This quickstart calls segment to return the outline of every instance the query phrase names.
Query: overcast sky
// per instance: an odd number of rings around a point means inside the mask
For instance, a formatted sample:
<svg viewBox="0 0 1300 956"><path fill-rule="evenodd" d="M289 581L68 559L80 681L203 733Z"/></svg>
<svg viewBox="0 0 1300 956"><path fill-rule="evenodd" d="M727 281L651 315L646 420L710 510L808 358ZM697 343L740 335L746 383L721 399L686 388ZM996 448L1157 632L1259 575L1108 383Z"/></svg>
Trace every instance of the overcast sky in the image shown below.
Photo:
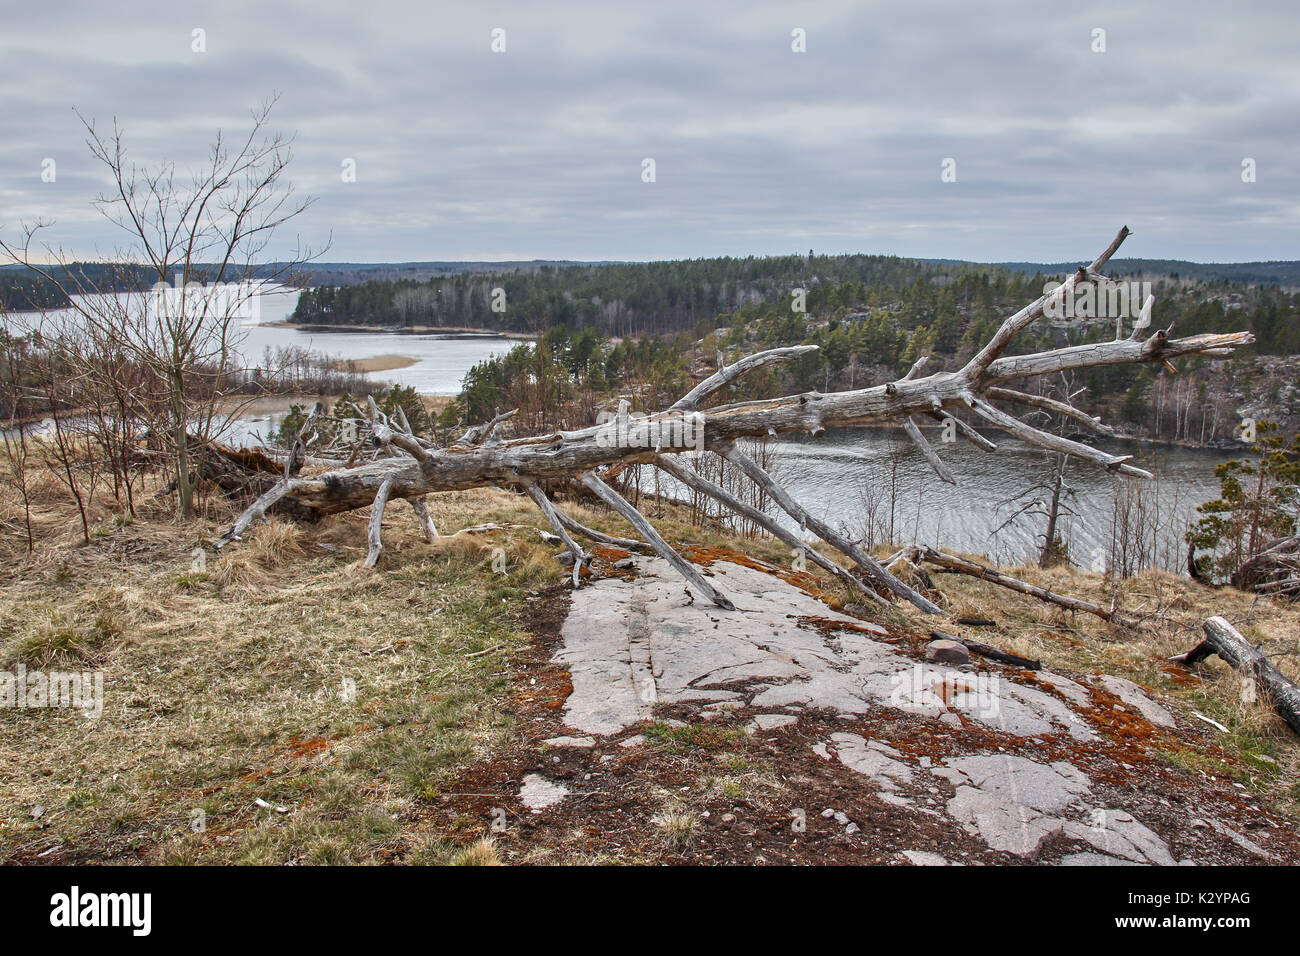
<svg viewBox="0 0 1300 956"><path fill-rule="evenodd" d="M131 2L127 13L104 1L7 3L0 24L0 229L11 239L24 219L55 219L52 237L81 257L112 249L120 241L89 203L107 182L89 155L73 108L102 124L118 117L135 161L195 163L217 130L246 130L249 108L278 91L272 127L296 137L290 178L317 203L292 229L314 244L334 234L328 260L627 259L849 251L980 260L1079 260L1091 258L1125 222L1135 231L1125 255L1207 261L1300 258L1300 9L1294 1L1222 3L953 3L573 2L458 0L274 3ZM955 159L956 182L941 182L942 163ZM42 182L43 161L55 159L56 181ZM1256 182L1242 182L1245 158L1255 160ZM345 159L356 160L356 182L342 181ZM505 53L491 50L495 28L505 30ZM804 31L807 52L792 51L796 27ZM206 52L193 52L195 29L205 30ZM654 159L655 182L642 181L646 158Z"/></svg>

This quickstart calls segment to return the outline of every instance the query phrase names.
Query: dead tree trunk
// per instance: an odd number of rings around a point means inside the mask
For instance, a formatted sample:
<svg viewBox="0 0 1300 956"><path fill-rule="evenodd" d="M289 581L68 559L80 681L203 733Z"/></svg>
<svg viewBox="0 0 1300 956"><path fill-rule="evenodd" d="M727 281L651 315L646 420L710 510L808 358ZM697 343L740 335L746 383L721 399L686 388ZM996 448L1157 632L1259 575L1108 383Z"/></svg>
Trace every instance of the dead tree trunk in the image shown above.
<svg viewBox="0 0 1300 956"><path fill-rule="evenodd" d="M1208 638L1191 650L1170 659L1175 662L1190 666L1216 653L1234 669L1249 676L1258 690L1296 733L1300 734L1300 689L1280 672L1266 657L1223 618L1216 616L1206 620L1202 626Z"/></svg>
<svg viewBox="0 0 1300 956"><path fill-rule="evenodd" d="M1109 609L1097 604L1057 593L1041 587L1022 581L1004 573L968 560L936 551L927 547L917 547L915 551L917 559L955 572L969 575L1059 606L1068 610L1086 612L1123 627L1135 628L1140 626L1140 621L1113 608Z"/></svg>
<svg viewBox="0 0 1300 956"><path fill-rule="evenodd" d="M1269 542L1265 547L1242 564L1230 577L1230 583L1237 588L1282 596L1293 600L1300 597L1300 536L1293 536Z"/></svg>
<svg viewBox="0 0 1300 956"><path fill-rule="evenodd" d="M1017 335L1084 282L1109 283L1099 272L1129 234L1125 226L1097 259L1004 321L989 343L961 369L919 377L920 361L900 380L868 388L832 393L815 392L717 406L698 412L705 401L744 373L810 352L815 346L776 349L752 355L717 370L671 407L634 423L623 419L577 430L504 439L500 430L512 412L473 428L448 448L439 449L414 435L405 421L388 419L371 402L371 431L374 444L392 454L355 467L340 467L321 474L286 476L257 500L214 545L221 547L233 540L274 504L284 501L319 516L372 506L379 509L391 498L417 499L429 493L492 486L517 488L536 498L535 487L551 479L578 479L618 511L707 598L726 609L731 602L689 567L595 471L604 467L661 463L669 456L694 449L726 457L808 531L855 561L865 588L904 599L927 613L938 614L943 610L793 500L769 475L735 448L737 439L798 432L820 435L828 429L891 422L905 423L916 414L952 422L962 435L988 452L997 448L957 415L970 412L1030 443L1133 476L1151 477L1122 458L1033 428L992 405L992 401L1019 402L1021 393L995 389L999 383L1093 366L1132 363L1164 363L1183 355L1223 356L1255 340L1249 332L1172 339L1162 330L1145 340L1130 338L1022 355L1003 355ZM555 520L579 535L594 536L556 509ZM907 432L923 449L928 447L918 428ZM935 467L944 481L954 478L940 462ZM932 448L927 457L933 464L939 460Z"/></svg>

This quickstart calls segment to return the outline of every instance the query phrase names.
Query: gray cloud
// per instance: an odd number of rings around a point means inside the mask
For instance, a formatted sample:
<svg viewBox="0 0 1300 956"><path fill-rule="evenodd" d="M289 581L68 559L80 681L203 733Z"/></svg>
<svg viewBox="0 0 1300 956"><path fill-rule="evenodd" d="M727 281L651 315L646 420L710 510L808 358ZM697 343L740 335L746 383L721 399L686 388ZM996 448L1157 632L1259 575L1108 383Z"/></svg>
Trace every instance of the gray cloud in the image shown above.
<svg viewBox="0 0 1300 956"><path fill-rule="evenodd" d="M274 128L296 135L293 180L319 201L296 225L309 242L334 234L330 259L648 258L849 250L982 260L1086 258L1125 221L1137 233L1125 251L1136 256L1230 260L1300 257L1300 178L1296 174L1300 71L1293 49L1297 16L1289 2L1156 4L1094 3L1063 11L1030 2L919 4L697 2L613 3L319 2L286 5L137 3L127 12L81 0L8 12L0 44L0 220L8 234L35 216L58 220L51 238L83 255L121 242L88 203L106 182L87 154L73 108L105 125L118 116L139 162L197 162L216 129L240 130L254 104L278 90ZM506 29L507 53L488 50L493 27ZM357 160L358 182L340 182L342 158ZM190 52L191 29L206 29L208 52ZM58 160L57 183L39 180L44 157ZM808 53L791 53L790 32L806 29ZM957 160L958 182L939 181L944 157ZM1241 183L1241 161L1257 160L1258 182ZM643 157L657 161L657 182L640 181ZM1106 29L1107 52L1090 50L1095 27Z"/></svg>

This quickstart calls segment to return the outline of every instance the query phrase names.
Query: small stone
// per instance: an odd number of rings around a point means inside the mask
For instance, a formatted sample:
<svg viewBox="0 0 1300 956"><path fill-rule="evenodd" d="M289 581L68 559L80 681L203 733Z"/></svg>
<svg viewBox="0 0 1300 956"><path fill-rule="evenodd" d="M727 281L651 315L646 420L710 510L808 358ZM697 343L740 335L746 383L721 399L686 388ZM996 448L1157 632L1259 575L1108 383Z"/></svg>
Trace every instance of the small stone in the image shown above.
<svg viewBox="0 0 1300 956"><path fill-rule="evenodd" d="M842 825L847 825L850 821L846 814L842 812L835 812L833 816L836 822Z"/></svg>
<svg viewBox="0 0 1300 956"><path fill-rule="evenodd" d="M731 813L724 813L721 818L722 823L733 823L736 819L735 815Z"/></svg>
<svg viewBox="0 0 1300 956"><path fill-rule="evenodd" d="M931 641L926 647L926 659L930 661L955 665L965 665L970 663L970 653L964 644L956 641L942 639Z"/></svg>
<svg viewBox="0 0 1300 956"><path fill-rule="evenodd" d="M848 836L859 832L860 828L856 823L850 822L845 828L845 832Z"/></svg>
<svg viewBox="0 0 1300 956"><path fill-rule="evenodd" d="M640 746L646 742L646 737L642 734L637 734L620 742L618 746L625 748Z"/></svg>
<svg viewBox="0 0 1300 956"><path fill-rule="evenodd" d="M614 562L613 568L623 570L636 568L635 561L631 558L626 558Z"/></svg>
<svg viewBox="0 0 1300 956"><path fill-rule="evenodd" d="M827 808L821 812L821 816L828 819L835 816L836 811L831 808Z"/></svg>
<svg viewBox="0 0 1300 956"><path fill-rule="evenodd" d="M939 854L928 851L914 850L906 850L900 854L915 866L945 866L949 865L948 861Z"/></svg>
<svg viewBox="0 0 1300 956"><path fill-rule="evenodd" d="M596 742L593 737L583 736L579 737L571 736L557 736L559 737L550 738L543 741L546 746L560 748L589 748L594 747Z"/></svg>

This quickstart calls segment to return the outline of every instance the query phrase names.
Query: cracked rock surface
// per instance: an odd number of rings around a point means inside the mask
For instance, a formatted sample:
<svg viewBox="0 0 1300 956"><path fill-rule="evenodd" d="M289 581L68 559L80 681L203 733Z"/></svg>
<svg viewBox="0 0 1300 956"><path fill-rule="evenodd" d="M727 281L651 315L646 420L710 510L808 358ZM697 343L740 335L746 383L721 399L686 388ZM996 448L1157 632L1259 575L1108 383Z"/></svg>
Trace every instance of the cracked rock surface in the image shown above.
<svg viewBox="0 0 1300 956"><path fill-rule="evenodd" d="M715 559L707 571L738 608L730 613L689 597L677 575L661 559L637 557L634 580L606 577L574 592L553 660L568 670L573 688L564 703L563 723L578 736L551 739L551 745L577 747L615 737L623 750L644 744L644 735L626 736L656 719L656 710L691 711L702 725L715 727L731 719L756 741L805 733L801 745L827 773L839 766L890 813L944 827L1006 858L1072 865L1164 865L1220 861L1224 856L1197 852L1212 839L1259 863L1279 857L1243 832L1241 823L1179 811L1176 786L1167 798L1147 793L1132 739L1178 733L1176 715L1132 681L1113 676L1030 672L977 661L962 668L926 660L926 641L840 612L764 569ZM912 865L946 865L952 846L894 845L894 860ZM827 810L849 838L862 836L857 823ZM909 727L907 739L871 733L880 724ZM533 799L563 799L532 782ZM658 722L682 728L688 723L660 718Z"/></svg>

